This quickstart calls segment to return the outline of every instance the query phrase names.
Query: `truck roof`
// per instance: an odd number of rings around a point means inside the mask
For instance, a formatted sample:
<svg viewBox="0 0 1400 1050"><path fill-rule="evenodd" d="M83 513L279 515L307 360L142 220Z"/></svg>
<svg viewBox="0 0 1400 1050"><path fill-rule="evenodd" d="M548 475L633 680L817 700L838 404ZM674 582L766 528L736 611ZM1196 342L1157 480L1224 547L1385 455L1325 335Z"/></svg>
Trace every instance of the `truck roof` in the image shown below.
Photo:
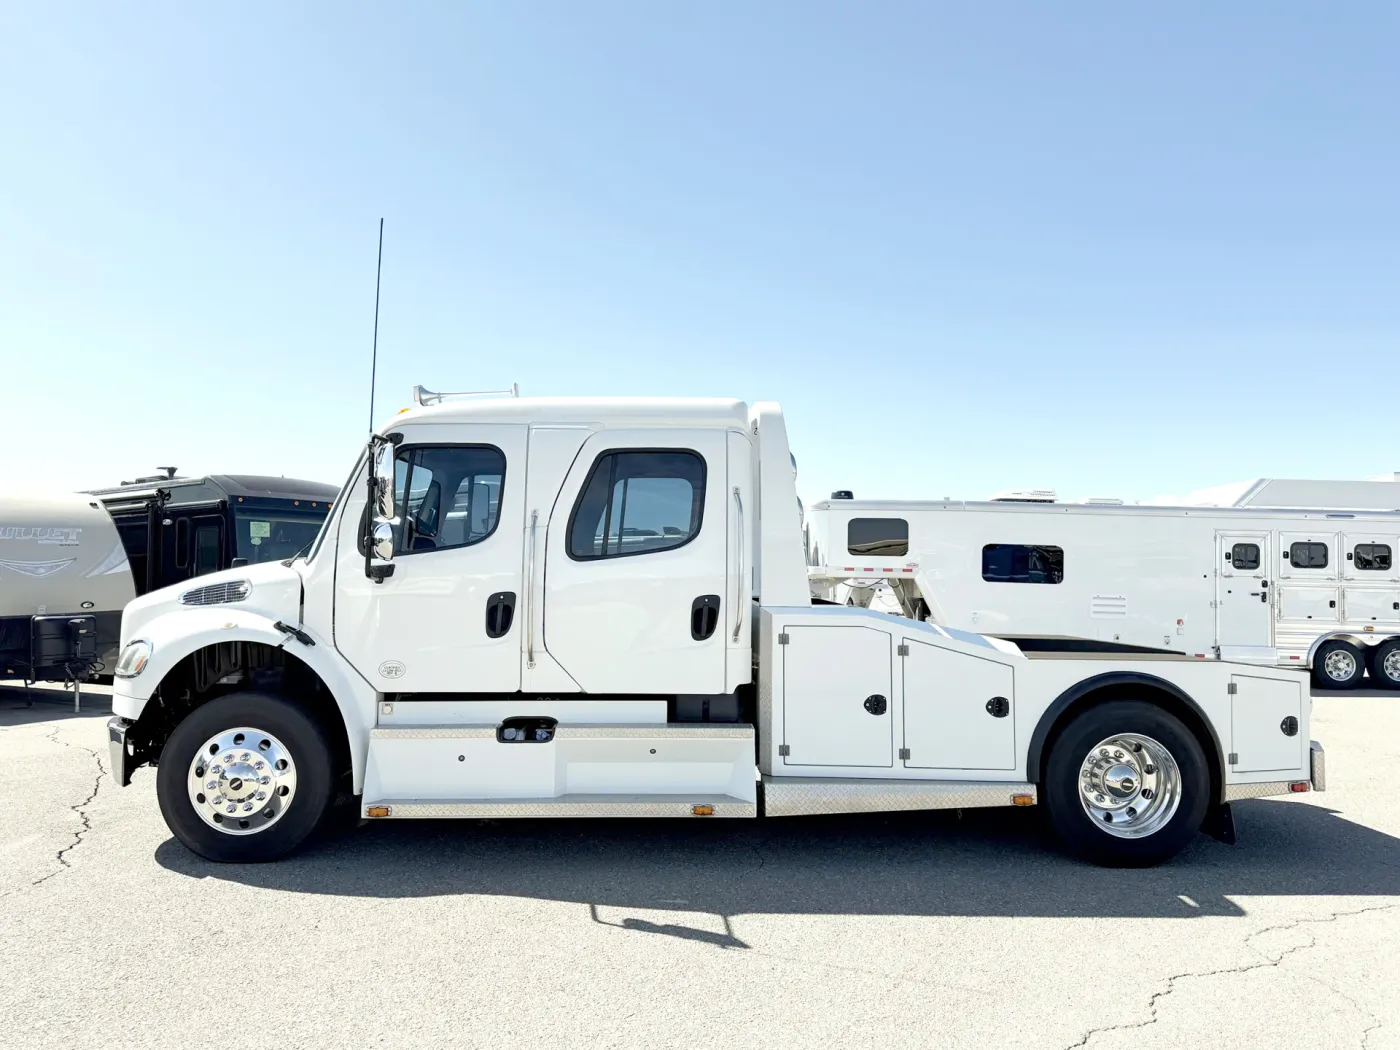
<svg viewBox="0 0 1400 1050"><path fill-rule="evenodd" d="M529 398L494 397L449 401L427 406L416 405L401 411L380 428L383 433L405 424L470 422L485 423L565 423L576 424L597 423L612 426L635 424L645 426L748 427L749 407L744 401L719 398L619 397L600 398L546 397Z"/></svg>

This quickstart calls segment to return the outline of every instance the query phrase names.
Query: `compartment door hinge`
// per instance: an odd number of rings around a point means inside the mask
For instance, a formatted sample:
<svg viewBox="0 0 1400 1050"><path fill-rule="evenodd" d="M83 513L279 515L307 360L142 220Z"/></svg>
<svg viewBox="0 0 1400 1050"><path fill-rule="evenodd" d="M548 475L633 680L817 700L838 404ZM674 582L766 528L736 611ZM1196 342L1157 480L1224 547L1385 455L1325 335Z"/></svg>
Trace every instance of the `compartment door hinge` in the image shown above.
<svg viewBox="0 0 1400 1050"><path fill-rule="evenodd" d="M785 632L780 632L778 635L778 643L781 647L789 644L789 635Z"/></svg>
<svg viewBox="0 0 1400 1050"><path fill-rule="evenodd" d="M781 757L785 757L790 755L790 746L786 744L780 744L778 748L778 755Z"/></svg>
<svg viewBox="0 0 1400 1050"><path fill-rule="evenodd" d="M899 644L896 651L898 656L902 657L906 657L910 655L909 645L905 644Z"/></svg>
<svg viewBox="0 0 1400 1050"><path fill-rule="evenodd" d="M1227 686L1227 695L1236 695L1238 691L1237 683L1231 681Z"/></svg>
<svg viewBox="0 0 1400 1050"><path fill-rule="evenodd" d="M1231 752L1228 756L1228 762L1230 765L1234 765L1238 764L1239 758L1237 753Z"/></svg>
<svg viewBox="0 0 1400 1050"><path fill-rule="evenodd" d="M900 748L898 754L899 759L904 760L909 760L911 756L909 748Z"/></svg>

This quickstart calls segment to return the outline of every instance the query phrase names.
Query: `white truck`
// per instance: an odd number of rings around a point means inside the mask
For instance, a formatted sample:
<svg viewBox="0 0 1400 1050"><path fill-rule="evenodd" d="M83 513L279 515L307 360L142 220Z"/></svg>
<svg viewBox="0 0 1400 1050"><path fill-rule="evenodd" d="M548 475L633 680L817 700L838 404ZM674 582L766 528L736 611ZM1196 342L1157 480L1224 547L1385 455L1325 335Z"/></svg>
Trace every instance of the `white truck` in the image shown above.
<svg viewBox="0 0 1400 1050"><path fill-rule="evenodd" d="M719 399L511 399L450 402L404 411L373 436L306 557L236 568L139 598L126 608L109 732L114 776L124 786L137 766L156 762L157 798L173 834L192 851L217 861L263 861L291 852L320 824L338 794L355 796L362 819L554 817L752 817L1043 804L1068 846L1097 863L1140 866L1172 856L1201 830L1232 840L1232 800L1324 789L1323 749L1311 739L1305 674L1166 655L1027 651L1007 641L810 599L792 457L780 407Z"/></svg>
<svg viewBox="0 0 1400 1050"><path fill-rule="evenodd" d="M887 588L901 611L932 622L1038 644L1034 639L1049 633L1102 643L1183 653L1195 657L1310 669L1318 686L1344 690L1359 685L1368 670L1377 688L1400 688L1400 510L1126 505L1114 502L1058 503L1044 490L980 502L953 500L909 502L854 500L845 491L813 505L807 513L806 551L815 595L866 607ZM1368 484L1400 494L1395 483L1352 483L1353 489Z"/></svg>

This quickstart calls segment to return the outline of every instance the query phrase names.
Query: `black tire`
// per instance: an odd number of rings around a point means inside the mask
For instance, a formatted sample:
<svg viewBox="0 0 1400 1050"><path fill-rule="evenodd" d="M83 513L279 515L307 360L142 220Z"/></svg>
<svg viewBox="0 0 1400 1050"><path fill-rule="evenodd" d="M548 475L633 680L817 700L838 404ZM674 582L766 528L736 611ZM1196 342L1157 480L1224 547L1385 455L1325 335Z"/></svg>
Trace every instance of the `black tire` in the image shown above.
<svg viewBox="0 0 1400 1050"><path fill-rule="evenodd" d="M1322 689L1345 690L1356 688L1362 681L1366 668L1365 656L1357 646L1342 640L1331 640L1322 644L1317 650L1312 662L1312 681L1315 686ZM1351 669L1345 676L1339 677L1337 671ZM1328 657L1337 654L1329 668Z"/></svg>
<svg viewBox="0 0 1400 1050"><path fill-rule="evenodd" d="M283 697L252 692L231 693L197 708L176 727L163 748L157 772L158 802L169 829L182 844L201 857L220 862L264 862L284 857L303 843L321 823L332 800L335 784L331 747L321 723L296 702ZM290 754L296 776L295 789L285 810L262 830L249 834L229 834L206 822L191 799L188 781L193 761L210 739L237 727L252 727L275 736Z"/></svg>
<svg viewBox="0 0 1400 1050"><path fill-rule="evenodd" d="M1042 787L1051 821L1060 838L1077 855L1096 864L1113 867L1139 867L1157 864L1174 856L1190 842L1199 831L1210 804L1210 770L1200 742L1181 721L1153 703L1142 701L1110 701L1089 709L1073 719L1056 738L1051 749ZM1081 766L1100 743L1123 733L1147 737L1167 750L1176 763L1180 778L1180 798L1174 813L1155 831L1138 838L1118 838L1087 812L1080 791Z"/></svg>
<svg viewBox="0 0 1400 1050"><path fill-rule="evenodd" d="M1400 639L1390 639L1370 649L1369 671L1373 686L1381 689L1400 690L1400 655L1394 655L1400 652Z"/></svg>

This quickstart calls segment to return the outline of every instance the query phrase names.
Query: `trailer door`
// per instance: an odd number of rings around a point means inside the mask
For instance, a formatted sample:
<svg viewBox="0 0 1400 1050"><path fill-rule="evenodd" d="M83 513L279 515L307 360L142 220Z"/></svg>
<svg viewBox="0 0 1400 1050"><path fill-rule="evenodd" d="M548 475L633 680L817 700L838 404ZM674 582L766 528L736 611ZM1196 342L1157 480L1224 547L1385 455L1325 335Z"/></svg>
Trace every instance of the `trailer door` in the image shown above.
<svg viewBox="0 0 1400 1050"><path fill-rule="evenodd" d="M1271 592L1270 568L1270 533L1217 533L1216 578L1216 641L1222 659L1250 660L1255 659L1273 661L1272 634L1274 596Z"/></svg>

